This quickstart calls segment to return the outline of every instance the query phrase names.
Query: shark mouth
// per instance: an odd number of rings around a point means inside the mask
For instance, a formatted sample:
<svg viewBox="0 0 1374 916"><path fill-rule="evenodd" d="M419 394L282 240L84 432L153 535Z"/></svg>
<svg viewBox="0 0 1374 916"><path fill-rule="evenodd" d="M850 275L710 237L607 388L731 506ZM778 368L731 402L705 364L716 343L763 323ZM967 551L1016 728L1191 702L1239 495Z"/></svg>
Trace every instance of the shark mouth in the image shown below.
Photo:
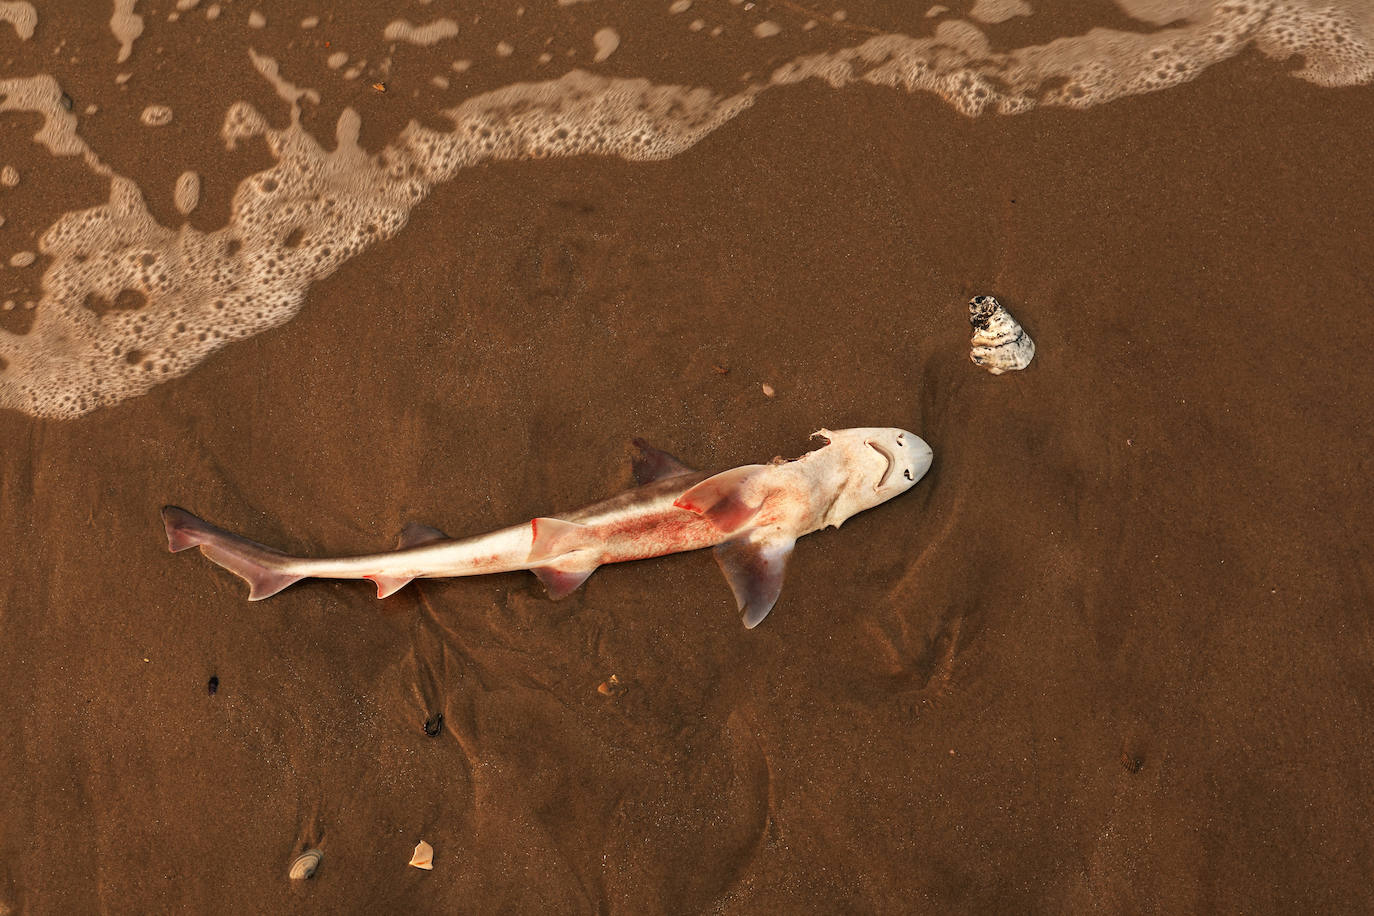
<svg viewBox="0 0 1374 916"><path fill-rule="evenodd" d="M865 444L867 445L883 456L887 463L887 466L880 481L874 486L874 493L879 492L886 486L896 467L896 463L895 456L881 444L872 440L865 440Z"/></svg>

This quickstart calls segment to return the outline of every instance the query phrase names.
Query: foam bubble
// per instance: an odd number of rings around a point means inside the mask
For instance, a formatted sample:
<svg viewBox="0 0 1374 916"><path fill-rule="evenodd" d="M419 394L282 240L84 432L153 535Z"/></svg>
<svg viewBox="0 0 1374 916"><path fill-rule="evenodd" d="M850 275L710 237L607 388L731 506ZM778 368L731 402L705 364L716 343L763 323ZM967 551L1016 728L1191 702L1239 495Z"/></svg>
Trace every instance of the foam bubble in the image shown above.
<svg viewBox="0 0 1374 916"><path fill-rule="evenodd" d="M620 35L615 29L608 27L603 27L594 34L593 39L595 50L594 62L599 63L609 58L618 48L620 44Z"/></svg>
<svg viewBox="0 0 1374 916"><path fill-rule="evenodd" d="M267 23L267 20L264 14L257 10L252 10L249 15L247 22L250 27L256 29L264 29Z"/></svg>
<svg viewBox="0 0 1374 916"><path fill-rule="evenodd" d="M455 37L459 31L457 23L453 19L441 18L419 27L404 19L393 20L384 28L383 37L389 41L402 41L419 46L431 46L441 41Z"/></svg>
<svg viewBox="0 0 1374 916"><path fill-rule="evenodd" d="M177 209L183 216L187 216L198 206L200 191L200 178L196 172L188 170L182 173L177 180L174 187L173 200Z"/></svg>
<svg viewBox="0 0 1374 916"><path fill-rule="evenodd" d="M113 11L109 24L112 33L121 46L115 62L123 63L131 56L134 43L141 35L144 29L143 18L133 12L137 0L113 0Z"/></svg>
<svg viewBox="0 0 1374 916"><path fill-rule="evenodd" d="M20 174L14 166L8 164L0 168L0 185L11 188L16 187L20 182Z"/></svg>
<svg viewBox="0 0 1374 916"><path fill-rule="evenodd" d="M140 116L140 120L145 126L154 127L160 127L171 123L173 119L173 113L170 107L158 104L151 104L144 108Z"/></svg>
<svg viewBox="0 0 1374 916"><path fill-rule="evenodd" d="M0 4L0 22L10 22L21 41L31 39L37 25L38 19L37 13L33 5L25 0L3 0Z"/></svg>
<svg viewBox="0 0 1374 916"><path fill-rule="evenodd" d="M339 51L333 53L328 57L326 62L328 67L336 70L342 67L347 63L349 56L346 52Z"/></svg>
<svg viewBox="0 0 1374 916"><path fill-rule="evenodd" d="M1032 10L1029 4L1023 0L976 0L968 14L971 18L984 23L993 24L1001 23L1018 16L1028 16L1032 14Z"/></svg>
<svg viewBox="0 0 1374 916"><path fill-rule="evenodd" d="M29 266L35 262L37 258L36 254L31 251L20 251L11 256L9 260L10 267L21 268Z"/></svg>
<svg viewBox="0 0 1374 916"><path fill-rule="evenodd" d="M753 29L753 34L759 38L766 38L778 35L782 30L782 26L776 22L771 20L765 20L757 24Z"/></svg>

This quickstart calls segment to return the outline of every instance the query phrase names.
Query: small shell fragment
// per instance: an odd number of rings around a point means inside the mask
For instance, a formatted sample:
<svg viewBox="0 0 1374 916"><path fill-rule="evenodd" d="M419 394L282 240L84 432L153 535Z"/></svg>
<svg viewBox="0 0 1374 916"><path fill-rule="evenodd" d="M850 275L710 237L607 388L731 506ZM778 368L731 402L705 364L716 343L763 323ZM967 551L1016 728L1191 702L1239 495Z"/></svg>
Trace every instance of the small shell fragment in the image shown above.
<svg viewBox="0 0 1374 916"><path fill-rule="evenodd" d="M289 871L289 877L293 880L304 880L312 878L321 863L323 856L323 852L317 848L311 848L300 854L291 864Z"/></svg>
<svg viewBox="0 0 1374 916"><path fill-rule="evenodd" d="M975 296L969 303L971 325L973 329L970 355L972 362L986 369L992 374L999 375L1005 372L1024 369L1031 361L1035 352L1034 342L1012 315L993 296Z"/></svg>
<svg viewBox="0 0 1374 916"><path fill-rule="evenodd" d="M761 386L762 393L767 397L772 398L776 396L776 391L771 384L764 382Z"/></svg>
<svg viewBox="0 0 1374 916"><path fill-rule="evenodd" d="M619 696L625 693L627 689L626 685L622 683L618 677L613 674L608 680L601 683L597 689L600 694L604 696Z"/></svg>
<svg viewBox="0 0 1374 916"><path fill-rule="evenodd" d="M410 862L408 864L413 867L425 870L433 870L433 856L434 850L428 843L422 840L416 846Z"/></svg>

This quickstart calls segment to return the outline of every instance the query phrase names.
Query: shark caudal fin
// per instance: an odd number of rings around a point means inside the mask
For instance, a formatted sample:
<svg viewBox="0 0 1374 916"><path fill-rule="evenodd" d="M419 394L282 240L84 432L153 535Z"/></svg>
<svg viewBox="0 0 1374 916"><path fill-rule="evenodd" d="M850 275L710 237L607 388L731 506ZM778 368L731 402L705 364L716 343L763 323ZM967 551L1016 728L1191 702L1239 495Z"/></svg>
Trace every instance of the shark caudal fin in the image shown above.
<svg viewBox="0 0 1374 916"><path fill-rule="evenodd" d="M281 561L290 559L287 555L266 546L215 527L179 507L165 506L162 513L170 551L175 552L198 546L206 557L246 581L250 587L249 599L254 601L269 597L306 576L273 568Z"/></svg>

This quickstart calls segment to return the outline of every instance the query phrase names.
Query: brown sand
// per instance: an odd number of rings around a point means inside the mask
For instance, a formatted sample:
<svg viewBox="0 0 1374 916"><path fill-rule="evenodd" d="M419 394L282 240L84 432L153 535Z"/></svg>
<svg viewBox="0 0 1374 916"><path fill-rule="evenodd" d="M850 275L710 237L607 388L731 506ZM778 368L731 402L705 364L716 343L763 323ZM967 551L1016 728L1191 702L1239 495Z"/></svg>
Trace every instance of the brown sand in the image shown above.
<svg viewBox="0 0 1374 916"><path fill-rule="evenodd" d="M1368 909L1374 760L1364 747L1373 697L1368 420L1374 380L1366 355L1374 149L1351 132L1374 121L1369 90L1317 90L1249 57L1217 68L1187 87L1094 109L967 121L935 100L883 92L780 91L682 157L656 165L590 160L481 166L436 192L397 239L372 249L315 289L295 322L225 350L187 378L73 423L0 416L0 540L9 559L0 623L0 912L1276 912ZM251 605L240 582L193 554L167 555L157 509L169 501L282 548L325 553L385 547L411 518L463 535L586 503L629 484L626 439L638 434L708 470L800 452L814 427L886 424L913 428L937 451L930 476L902 499L799 543L781 603L762 627L746 633L710 555L699 553L604 569L568 601L551 604L528 574L420 583L379 604L364 583L311 582ZM1028 372L993 379L967 362L966 299L996 293L1034 334L1040 350ZM288 882L291 857L315 844L326 852L315 881ZM436 848L432 873L404 867L419 838ZM596 692L613 673L629 687L620 697ZM119 153L156 169L152 145Z"/></svg>

